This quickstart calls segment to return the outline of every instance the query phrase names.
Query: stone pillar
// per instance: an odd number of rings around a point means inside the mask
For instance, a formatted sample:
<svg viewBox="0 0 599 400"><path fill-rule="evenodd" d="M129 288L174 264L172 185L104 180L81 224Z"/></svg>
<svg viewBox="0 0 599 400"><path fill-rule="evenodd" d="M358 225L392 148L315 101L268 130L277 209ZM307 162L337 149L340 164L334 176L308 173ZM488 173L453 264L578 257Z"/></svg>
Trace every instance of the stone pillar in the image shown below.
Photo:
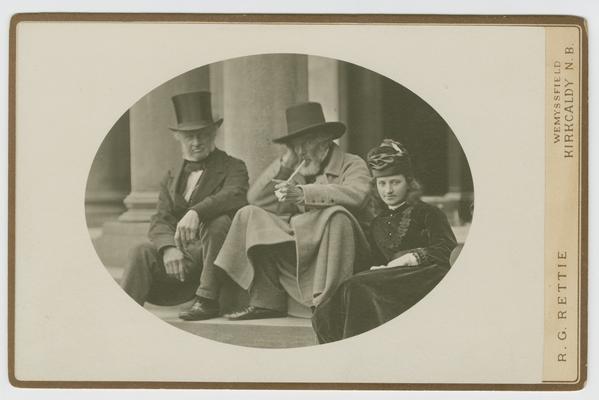
<svg viewBox="0 0 599 400"><path fill-rule="evenodd" d="M448 143L447 144L447 157L448 163L447 167L448 177L447 175L448 183L448 192L453 193L458 193L462 192L462 183L463 167L462 163L464 156L460 145L457 139L451 130L448 127L447 132Z"/></svg>
<svg viewBox="0 0 599 400"><path fill-rule="evenodd" d="M221 62L210 65L210 85L213 96L213 112L223 117L224 121L216 140L217 146L231 155L244 160L248 168L251 183L273 159L281 153L283 147L272 143L272 139L279 137L287 131L285 115L285 111L288 106L308 99L307 57L299 55L280 55L275 54L245 57ZM249 303L247 294L231 281L227 280L221 289L220 310L231 311ZM304 315L305 311L300 306L291 304L289 313L293 315Z"/></svg>
<svg viewBox="0 0 599 400"><path fill-rule="evenodd" d="M340 93L339 84L339 62L333 59L315 56L308 56L308 96L310 101L315 101L321 103L326 121L340 121L340 102L339 97Z"/></svg>
<svg viewBox="0 0 599 400"><path fill-rule="evenodd" d="M88 177L85 196L86 216L88 228L99 227L106 219L113 219L124 211L123 200L130 191L130 158L129 113L125 112L113 126L101 144L94 158Z"/></svg>
<svg viewBox="0 0 599 400"><path fill-rule="evenodd" d="M130 110L131 150L131 192L124 201L128 210L118 218L121 222L147 222L155 211L160 181L168 169L175 169L181 161L181 155L179 146L168 127L175 124L175 118L173 106L171 99L174 95L186 92L209 89L209 67L203 67L192 70L173 79L153 90L134 104Z"/></svg>
<svg viewBox="0 0 599 400"><path fill-rule="evenodd" d="M222 79L224 120L223 127L224 149L230 154L245 161L250 175L250 183L281 153L282 147L272 143L272 139L279 137L287 132L285 111L288 106L308 100L307 57L302 55L273 54L245 57L222 62Z"/></svg>
<svg viewBox="0 0 599 400"><path fill-rule="evenodd" d="M209 64L209 83L212 96L212 111L215 118L224 116L224 92L223 69L223 62ZM227 152L224 141L224 130L220 128L216 138L216 147Z"/></svg>
<svg viewBox="0 0 599 400"><path fill-rule="evenodd" d="M456 213L454 224L463 224L471 222L474 197L471 174L466 157L458 140L450 129L448 129L448 145L447 149L448 155L447 159L448 163L447 167L448 171L448 194L445 196L455 201Z"/></svg>
<svg viewBox="0 0 599 400"><path fill-rule="evenodd" d="M108 221L103 224L101 235L93 240L96 251L102 262L112 272L120 272L127 261L129 250L138 243L147 241L148 224L151 216L155 213L160 181L168 168L176 168L182 160L179 146L168 127L176 122L171 97L177 94L200 90L207 90L209 86L209 74L207 66L187 72L161 85L143 97L129 109L130 149L130 192L124 200L126 211L119 216L117 220ZM113 152L110 159L114 163L121 162L117 159L122 156ZM129 155L123 159L129 160Z"/></svg>
<svg viewBox="0 0 599 400"><path fill-rule="evenodd" d="M339 61L329 58L314 56L308 56L308 96L310 101L319 102L322 106L326 121L340 121L346 123L341 117L340 86L340 70ZM335 142L340 145L343 139L336 139Z"/></svg>
<svg viewBox="0 0 599 400"><path fill-rule="evenodd" d="M342 146L350 152L364 157L369 149L379 144L383 136L384 128L383 100L383 87L380 75L358 66L342 63L340 72L341 84L340 88L341 116L347 124L348 132L342 138Z"/></svg>

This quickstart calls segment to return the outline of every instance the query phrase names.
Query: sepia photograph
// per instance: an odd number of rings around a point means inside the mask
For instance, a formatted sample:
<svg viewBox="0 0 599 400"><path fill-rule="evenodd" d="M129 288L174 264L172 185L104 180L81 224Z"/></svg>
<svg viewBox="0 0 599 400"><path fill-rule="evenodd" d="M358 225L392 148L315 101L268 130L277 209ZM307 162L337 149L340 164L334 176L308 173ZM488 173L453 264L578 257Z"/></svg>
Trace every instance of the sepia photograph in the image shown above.
<svg viewBox="0 0 599 400"><path fill-rule="evenodd" d="M87 181L85 203L87 225L99 259L128 296L158 318L192 334L235 345L273 348L315 345L344 339L369 331L402 314L430 292L449 271L465 241L472 218L474 195L469 165L458 140L443 118L414 92L399 83L360 66L334 59L300 54L263 54L222 61L188 71L153 89L125 111L106 136L96 154Z"/></svg>
<svg viewBox="0 0 599 400"><path fill-rule="evenodd" d="M587 47L584 20L577 17L510 16L500 20L492 16L125 14L18 14L11 22L10 118L11 162L9 268L9 380L15 387L262 389L580 390L586 382L587 210Z"/></svg>

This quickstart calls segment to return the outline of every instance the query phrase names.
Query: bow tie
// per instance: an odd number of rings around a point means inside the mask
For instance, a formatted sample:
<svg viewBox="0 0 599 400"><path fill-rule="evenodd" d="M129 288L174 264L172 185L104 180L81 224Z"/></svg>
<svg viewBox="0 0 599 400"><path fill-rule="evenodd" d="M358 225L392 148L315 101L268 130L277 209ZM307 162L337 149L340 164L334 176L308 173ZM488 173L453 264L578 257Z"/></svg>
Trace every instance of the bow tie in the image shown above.
<svg viewBox="0 0 599 400"><path fill-rule="evenodd" d="M189 173L205 169L205 162L203 161L196 162L192 161L186 161L184 167L184 172Z"/></svg>

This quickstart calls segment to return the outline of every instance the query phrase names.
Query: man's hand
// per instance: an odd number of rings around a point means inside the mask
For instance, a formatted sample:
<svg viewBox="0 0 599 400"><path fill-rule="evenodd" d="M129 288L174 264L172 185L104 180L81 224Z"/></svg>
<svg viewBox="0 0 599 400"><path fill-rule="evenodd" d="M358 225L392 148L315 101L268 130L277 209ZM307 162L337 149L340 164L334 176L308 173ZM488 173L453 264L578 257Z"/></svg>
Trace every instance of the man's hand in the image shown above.
<svg viewBox="0 0 599 400"><path fill-rule="evenodd" d="M185 279L185 270L184 255L182 251L175 247L167 247L163 252L163 261L167 275L183 282Z"/></svg>
<svg viewBox="0 0 599 400"><path fill-rule="evenodd" d="M197 213L193 210L189 210L182 218L177 225L175 234L174 238L176 245L178 249L182 250L186 249L188 244L195 239L196 239L198 231L199 223L199 217Z"/></svg>
<svg viewBox="0 0 599 400"><path fill-rule="evenodd" d="M299 157L298 156L294 150L290 145L287 145L287 149L281 159L281 162L284 167L291 169L295 168L299 161Z"/></svg>
<svg viewBox="0 0 599 400"><path fill-rule="evenodd" d="M294 181L290 182L283 181L275 185L275 195L279 202L283 203L296 204L301 204L304 200L304 194L302 188L296 185Z"/></svg>

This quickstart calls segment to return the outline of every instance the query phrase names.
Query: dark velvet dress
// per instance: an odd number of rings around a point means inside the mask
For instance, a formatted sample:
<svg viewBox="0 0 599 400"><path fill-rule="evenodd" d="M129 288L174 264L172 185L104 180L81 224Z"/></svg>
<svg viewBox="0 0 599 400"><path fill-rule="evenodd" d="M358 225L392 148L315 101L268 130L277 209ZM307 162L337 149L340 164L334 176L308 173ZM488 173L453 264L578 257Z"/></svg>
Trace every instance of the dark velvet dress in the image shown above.
<svg viewBox="0 0 599 400"><path fill-rule="evenodd" d="M418 265L412 266L404 266L365 271L357 274L344 282L334 295L319 305L313 313L312 323L320 343L331 342L354 336L372 329L398 316L415 304L431 291L445 275L450 267L449 257L456 244L456 239L445 215L440 209L420 201L409 203L405 203L396 210L387 209L378 215L372 222L370 229L371 244L373 252L373 265L382 265L406 253L412 253Z"/></svg>

